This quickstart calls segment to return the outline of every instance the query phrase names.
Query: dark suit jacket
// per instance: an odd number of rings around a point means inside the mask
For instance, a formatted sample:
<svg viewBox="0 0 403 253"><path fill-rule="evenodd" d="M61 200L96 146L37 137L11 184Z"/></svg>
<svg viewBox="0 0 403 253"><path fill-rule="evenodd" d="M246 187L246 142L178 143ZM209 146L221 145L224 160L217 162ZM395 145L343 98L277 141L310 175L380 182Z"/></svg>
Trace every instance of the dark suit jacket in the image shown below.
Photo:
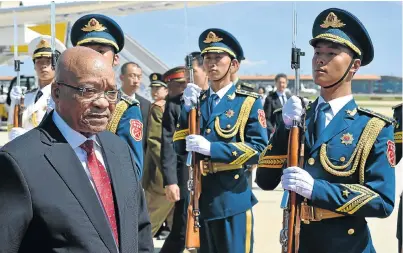
<svg viewBox="0 0 403 253"><path fill-rule="evenodd" d="M140 108L142 116L143 122L143 144L144 152L145 154L147 139L147 134L148 118L151 102L145 98L136 93L135 97L140 103Z"/></svg>
<svg viewBox="0 0 403 253"><path fill-rule="evenodd" d="M118 253L107 219L82 165L71 147L66 141L52 120L52 112L46 119L36 128L8 143L0 151L0 253L48 252L71 253ZM97 135L102 147L105 164L111 179L114 194L116 215L119 235L119 253L153 252L153 245L150 224L142 188L136 173L137 168L129 150L129 146L118 137L112 133L105 131Z"/></svg>
<svg viewBox="0 0 403 253"><path fill-rule="evenodd" d="M172 97L168 97L165 107L162 123L162 132L161 155L161 166L164 182L164 186L174 184L178 184L180 191L180 195L181 199L188 195L187 183L189 175L188 169L186 165L186 156L178 156L175 151L173 145L173 137L180 114L181 110L181 100L182 94Z"/></svg>
<svg viewBox="0 0 403 253"><path fill-rule="evenodd" d="M264 104L264 108L267 126L269 133L269 134L273 132L274 132L276 126L276 122L280 122L277 120L282 120L275 117L279 115L281 116L281 113L275 115L273 112L277 109L282 108L282 105L278 95L277 96L277 92L273 91L275 92L270 92L267 96ZM290 95L286 93L285 96L286 94L287 100L290 96Z"/></svg>

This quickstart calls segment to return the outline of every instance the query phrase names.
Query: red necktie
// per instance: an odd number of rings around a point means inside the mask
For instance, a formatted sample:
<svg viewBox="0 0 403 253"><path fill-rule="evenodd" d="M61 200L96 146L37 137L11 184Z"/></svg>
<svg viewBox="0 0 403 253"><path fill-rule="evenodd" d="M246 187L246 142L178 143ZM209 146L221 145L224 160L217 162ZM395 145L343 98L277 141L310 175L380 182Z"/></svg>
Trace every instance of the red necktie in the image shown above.
<svg viewBox="0 0 403 253"><path fill-rule="evenodd" d="M96 157L94 149L94 140L87 140L80 146L87 154L87 164L93 180L95 184L97 190L100 197L105 211L108 217L115 238L118 245L118 236L116 220L114 202L110 180L109 176L105 168L102 164Z"/></svg>

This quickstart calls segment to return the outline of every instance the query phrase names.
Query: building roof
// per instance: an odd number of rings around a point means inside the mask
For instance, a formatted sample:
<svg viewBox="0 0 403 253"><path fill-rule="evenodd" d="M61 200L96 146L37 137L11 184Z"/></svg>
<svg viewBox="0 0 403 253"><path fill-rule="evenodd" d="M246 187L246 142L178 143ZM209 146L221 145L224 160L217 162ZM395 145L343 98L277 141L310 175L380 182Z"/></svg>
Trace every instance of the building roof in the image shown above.
<svg viewBox="0 0 403 253"><path fill-rule="evenodd" d="M242 80L266 81L274 81L276 75L258 75L254 76L250 75L244 75L238 77ZM355 75L353 79L354 80L371 80L375 81L377 80L381 80L381 76L375 75ZM312 75L300 75L300 80L305 81L313 80ZM295 75L287 75L288 80L293 80L295 79Z"/></svg>
<svg viewBox="0 0 403 253"><path fill-rule="evenodd" d="M15 76L0 76L0 81L11 81L14 77Z"/></svg>

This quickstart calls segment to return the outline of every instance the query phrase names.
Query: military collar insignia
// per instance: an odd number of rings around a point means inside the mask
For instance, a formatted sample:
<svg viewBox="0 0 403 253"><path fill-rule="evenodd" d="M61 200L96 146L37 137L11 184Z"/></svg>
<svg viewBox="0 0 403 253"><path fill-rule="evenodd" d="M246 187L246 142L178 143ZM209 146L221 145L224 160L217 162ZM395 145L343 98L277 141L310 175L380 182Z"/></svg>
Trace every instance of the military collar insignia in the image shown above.
<svg viewBox="0 0 403 253"><path fill-rule="evenodd" d="M152 79L154 81L158 80L157 79L157 75L155 74L153 74Z"/></svg>
<svg viewBox="0 0 403 253"><path fill-rule="evenodd" d="M352 144L354 139L352 134L348 133L344 134L343 134L341 138L339 139L341 139L341 143L346 145L350 145Z"/></svg>
<svg viewBox="0 0 403 253"><path fill-rule="evenodd" d="M231 110L228 110L225 114L228 118L232 118L230 117L234 116L234 114L235 114L233 110L229 109Z"/></svg>
<svg viewBox="0 0 403 253"><path fill-rule="evenodd" d="M322 28L330 28L328 27L336 28L340 28L345 26L345 24L341 22L336 15L332 12L330 12L326 18L320 26Z"/></svg>
<svg viewBox="0 0 403 253"><path fill-rule="evenodd" d="M106 26L105 28L99 21L94 18L93 18L89 20L88 24L84 26L81 30L85 32L99 31L103 31L106 30Z"/></svg>
<svg viewBox="0 0 403 253"><path fill-rule="evenodd" d="M235 99L235 95L236 97L235 93L234 93L227 95L227 96L229 100L231 100Z"/></svg>
<svg viewBox="0 0 403 253"><path fill-rule="evenodd" d="M274 146L270 143L267 148L267 149L271 151L273 147Z"/></svg>
<svg viewBox="0 0 403 253"><path fill-rule="evenodd" d="M208 97L207 96L205 92L201 98L203 100L204 100Z"/></svg>
<svg viewBox="0 0 403 253"><path fill-rule="evenodd" d="M347 189L342 192L344 197L348 198L348 195L351 193L347 190L349 189Z"/></svg>
<svg viewBox="0 0 403 253"><path fill-rule="evenodd" d="M354 110L346 110L346 112L348 115L353 117L357 112L357 108L352 109Z"/></svg>
<svg viewBox="0 0 403 253"><path fill-rule="evenodd" d="M207 36L205 40L203 42L207 44L214 42L219 42L223 40L223 38L218 37L214 32L210 31Z"/></svg>
<svg viewBox="0 0 403 253"><path fill-rule="evenodd" d="M233 151L232 153L234 157L235 156L236 158L237 154L237 151Z"/></svg>
<svg viewBox="0 0 403 253"><path fill-rule="evenodd" d="M38 44L36 48L38 49L43 48L50 48L51 46L47 40L42 39Z"/></svg>

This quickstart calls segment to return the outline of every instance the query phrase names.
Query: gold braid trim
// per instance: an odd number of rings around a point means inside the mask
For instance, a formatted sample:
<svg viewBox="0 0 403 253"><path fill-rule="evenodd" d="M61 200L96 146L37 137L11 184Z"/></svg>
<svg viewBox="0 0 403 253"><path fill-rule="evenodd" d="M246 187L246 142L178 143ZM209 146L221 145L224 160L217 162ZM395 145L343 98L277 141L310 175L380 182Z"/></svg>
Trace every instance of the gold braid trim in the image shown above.
<svg viewBox="0 0 403 253"><path fill-rule="evenodd" d="M187 135L188 137L189 133L189 129L183 129L185 130L175 131L175 132L173 136L173 140L174 142L176 141L185 139Z"/></svg>
<svg viewBox="0 0 403 253"><path fill-rule="evenodd" d="M352 49L355 52L359 55L361 56L361 52L360 49L351 42L345 39L333 34L327 33L323 33L325 34L321 34L315 37L315 39L321 39L319 38L326 39L331 40L331 41L340 43L345 45Z"/></svg>
<svg viewBox="0 0 403 253"><path fill-rule="evenodd" d="M341 185L349 190L358 194L359 194L349 201L342 206L336 209L336 211L351 214L353 214L360 209L360 208L373 199L378 197L379 195L375 192L364 186L357 184L341 184Z"/></svg>
<svg viewBox="0 0 403 253"><path fill-rule="evenodd" d="M239 131L241 142L244 142L244 133L245 127L249 118L250 112L256 99L256 98L249 96L244 100L244 101L241 108L236 122L234 126L230 129L226 130L221 128L220 125L220 121L219 117L216 117L215 122L215 129L217 134L222 137L228 139L234 137L238 132Z"/></svg>
<svg viewBox="0 0 403 253"><path fill-rule="evenodd" d="M402 131L398 132L396 132L394 133L394 137L395 143L402 143Z"/></svg>
<svg viewBox="0 0 403 253"><path fill-rule="evenodd" d="M229 164L239 165L243 165L245 162L258 153L258 152L246 144L241 142L237 143L229 143L232 145L243 152L244 152L243 154L239 156L236 160L233 161Z"/></svg>
<svg viewBox="0 0 403 253"><path fill-rule="evenodd" d="M284 163L287 159L287 155L280 155L276 156L266 156L262 158L264 159L260 159L259 164L258 166L261 168L282 168Z"/></svg>
<svg viewBox="0 0 403 253"><path fill-rule="evenodd" d="M31 115L31 122L34 127L37 127L38 125L36 111Z"/></svg>
<svg viewBox="0 0 403 253"><path fill-rule="evenodd" d="M324 169L331 174L336 176L345 177L351 176L357 169L360 163L360 184L364 184L364 180L365 164L370 152L370 151L380 132L383 128L385 126L386 122L378 118L371 118L364 129L358 142L357 146L349 160L345 165L339 166L333 164L328 158L326 148L328 144L322 144L320 151L320 161ZM350 166L354 160L351 170L347 171L337 171L339 170L343 170Z"/></svg>
<svg viewBox="0 0 403 253"><path fill-rule="evenodd" d="M107 130L113 133L116 133L119 122L124 112L127 110L128 106L127 102L123 101L119 101L121 102L118 102L110 120L107 126Z"/></svg>

